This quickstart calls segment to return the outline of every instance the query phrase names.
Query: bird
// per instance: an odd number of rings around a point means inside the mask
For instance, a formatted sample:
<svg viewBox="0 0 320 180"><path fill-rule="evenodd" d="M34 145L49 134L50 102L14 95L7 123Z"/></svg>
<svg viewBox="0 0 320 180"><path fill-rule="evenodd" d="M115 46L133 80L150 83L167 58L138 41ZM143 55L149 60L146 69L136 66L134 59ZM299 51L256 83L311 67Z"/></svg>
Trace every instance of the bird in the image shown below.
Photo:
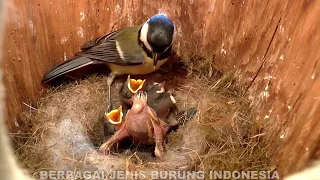
<svg viewBox="0 0 320 180"><path fill-rule="evenodd" d="M137 92L141 90L146 80L138 79L134 79L130 78L130 75L128 75L127 79L123 86L120 88L119 93L120 99L122 104L119 108L105 113L104 117L105 121L104 126L104 137L108 137L116 131L121 125L122 117L126 115L127 111L131 108L132 104L133 95L137 93Z"/></svg>
<svg viewBox="0 0 320 180"><path fill-rule="evenodd" d="M135 26L129 27L114 31L87 42L81 47L81 51L75 54L74 57L55 66L48 71L42 78L42 84L47 83L67 73L92 64L106 64L110 72L107 79L108 91L108 103L107 108L109 112L111 109L111 86L115 77L126 74L137 75L142 75L151 73L159 69L168 59L172 52L172 48L175 37L175 27L171 19L165 13L160 13L150 17L145 23Z"/></svg>
<svg viewBox="0 0 320 180"><path fill-rule="evenodd" d="M119 97L125 112L126 112L126 110L131 108L133 102L132 101L133 95L135 94L143 88L146 81L146 79L133 79L129 74L126 81L120 88L119 91Z"/></svg>
<svg viewBox="0 0 320 180"><path fill-rule="evenodd" d="M120 99L122 103L123 108L123 112L126 113L128 109L130 109L133 103L132 99L135 94L140 91L145 91L148 96L147 102L148 106L153 109L159 118L164 122L168 123L168 125L173 126L178 125L178 121L176 120L173 112L176 107L176 101L172 94L171 90L167 91L165 89L165 81L161 82L162 83L153 82L146 85L145 84L146 79L142 80L143 79L132 79L128 74L127 80L122 86L119 91Z"/></svg>
<svg viewBox="0 0 320 180"><path fill-rule="evenodd" d="M105 113L105 120L114 126L117 131L121 126L122 126L123 122L124 113L123 112L122 106L118 106L120 107L117 109L115 109L107 113Z"/></svg>
<svg viewBox="0 0 320 180"><path fill-rule="evenodd" d="M148 84L145 89L145 90L148 94L148 98L149 97L147 102L150 107L155 110L159 118L168 123L172 124L174 119L167 119L169 118L169 114L175 110L176 106L176 101L172 94L171 90L166 91L164 85L165 87L165 81L164 81L160 83L154 82L152 84ZM177 120L176 122L175 120L176 125L178 124Z"/></svg>
<svg viewBox="0 0 320 180"><path fill-rule="evenodd" d="M131 108L127 113L123 121L123 115L121 105L119 108L108 113L108 117L110 122L121 126L115 133L113 136L100 146L99 152L104 154L110 151L111 147L116 143L126 138L130 137L135 144L155 144L155 149L154 154L161 160L163 156L164 147L163 149L164 136L166 136L167 128L161 121L157 116L153 109L148 106L147 101L148 94L144 91L140 91L133 95L133 104Z"/></svg>

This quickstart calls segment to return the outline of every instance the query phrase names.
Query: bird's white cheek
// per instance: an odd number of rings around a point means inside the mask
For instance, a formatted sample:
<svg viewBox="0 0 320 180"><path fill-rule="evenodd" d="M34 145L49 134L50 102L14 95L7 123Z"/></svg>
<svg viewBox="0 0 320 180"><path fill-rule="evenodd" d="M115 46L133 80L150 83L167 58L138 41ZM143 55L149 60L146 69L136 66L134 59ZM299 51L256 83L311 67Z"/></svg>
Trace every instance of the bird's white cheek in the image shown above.
<svg viewBox="0 0 320 180"><path fill-rule="evenodd" d="M148 28L149 28L148 21L145 23L144 23L141 29L140 36L140 40L142 41L149 51L152 51L151 45L149 44L147 40Z"/></svg>

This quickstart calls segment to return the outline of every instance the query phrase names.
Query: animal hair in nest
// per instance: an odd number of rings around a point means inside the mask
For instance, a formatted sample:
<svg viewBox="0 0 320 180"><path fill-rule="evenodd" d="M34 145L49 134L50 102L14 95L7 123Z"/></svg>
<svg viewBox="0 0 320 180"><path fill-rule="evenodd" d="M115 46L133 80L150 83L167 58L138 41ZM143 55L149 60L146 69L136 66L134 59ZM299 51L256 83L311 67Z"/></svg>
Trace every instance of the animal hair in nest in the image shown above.
<svg viewBox="0 0 320 180"><path fill-rule="evenodd" d="M153 152L137 148L108 155L100 155L96 149L103 143L104 135L103 128L107 99L107 76L96 75L51 89L38 102L28 105L30 110L23 112L23 122L29 126L21 126L21 131L12 135L15 142L18 146L15 153L33 175L37 177L39 170L97 170L101 171L122 170L132 171L143 170L201 170L206 172L210 170L270 170L270 161L267 154L267 145L263 131L263 124L256 119L255 112L248 99L244 96L244 90L230 74L216 73L208 75L193 71L189 73L165 72L165 77L161 71L144 77L149 81L161 82L166 79L166 89L171 89L175 97L179 111L195 107L198 113L191 119L185 122L181 121L180 128L168 134L166 143L164 161L160 162L150 154ZM118 90L127 77L119 77L112 86L113 104L114 109L119 106Z"/></svg>

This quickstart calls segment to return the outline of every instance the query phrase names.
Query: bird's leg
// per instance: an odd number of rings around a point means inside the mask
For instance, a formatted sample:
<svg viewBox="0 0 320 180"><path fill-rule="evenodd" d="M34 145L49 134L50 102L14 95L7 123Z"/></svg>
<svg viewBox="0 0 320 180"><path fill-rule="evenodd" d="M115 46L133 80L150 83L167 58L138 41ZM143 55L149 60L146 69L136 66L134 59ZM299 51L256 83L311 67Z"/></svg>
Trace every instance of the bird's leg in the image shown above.
<svg viewBox="0 0 320 180"><path fill-rule="evenodd" d="M168 125L172 127L178 125L179 123L179 122L176 118L174 113L170 113L167 120Z"/></svg>
<svg viewBox="0 0 320 180"><path fill-rule="evenodd" d="M172 113L171 112L167 120L168 122L161 120L160 121L161 126L163 134L166 135L171 128L177 126L179 123L175 117L176 116Z"/></svg>
<svg viewBox="0 0 320 180"><path fill-rule="evenodd" d="M111 72L108 76L107 80L108 90L108 101L107 108L107 112L110 112L112 110L111 95L111 86L114 80L115 76L116 75Z"/></svg>
<svg viewBox="0 0 320 180"><path fill-rule="evenodd" d="M114 135L104 143L100 146L99 151L100 153L105 154L106 154L106 152L110 153L110 148L116 143L120 141L129 136L129 134L127 130L126 126L122 126L118 131L116 131Z"/></svg>
<svg viewBox="0 0 320 180"><path fill-rule="evenodd" d="M163 150L164 152L163 143L163 131L161 125L161 123L159 119L156 115L156 113L150 108L148 108L148 112L151 118L152 125L153 125L154 132L155 148L155 152L154 150L156 157L158 157L161 161L163 158Z"/></svg>
<svg viewBox="0 0 320 180"><path fill-rule="evenodd" d="M159 123L158 125L155 121L152 120L152 122L154 130L155 149L154 154L155 152L156 157L157 157L161 160L163 160L163 150L164 152L163 143L163 132L161 127Z"/></svg>

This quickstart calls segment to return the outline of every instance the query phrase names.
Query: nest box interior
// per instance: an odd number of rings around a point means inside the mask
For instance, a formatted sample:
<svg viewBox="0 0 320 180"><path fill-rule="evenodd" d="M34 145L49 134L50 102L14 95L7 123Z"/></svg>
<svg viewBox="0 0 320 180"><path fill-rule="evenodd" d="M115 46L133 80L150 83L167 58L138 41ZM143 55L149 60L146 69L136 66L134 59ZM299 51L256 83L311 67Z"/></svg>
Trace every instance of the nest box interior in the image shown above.
<svg viewBox="0 0 320 180"><path fill-rule="evenodd" d="M4 51L2 66L6 91L6 121L17 156L22 164L35 175L40 168L71 169L126 169L132 170L161 168L172 169L212 170L218 167L222 170L246 170L251 169L276 170L283 176L297 171L308 165L313 160L319 158L320 116L319 93L320 83L319 79L320 35L319 19L320 15L320 1L278 1L274 0L266 1L188 1L166 0L155 1L121 0L99 1L29 1L13 0L8 2L8 15L5 22ZM96 150L103 139L103 120L107 99L106 74L93 74L56 87L42 87L41 82L44 73L54 65L71 57L79 50L82 44L101 35L118 29L140 24L156 13L165 13L171 18L177 29L177 36L173 45L174 53L172 60L157 72L143 77L150 81L166 81L166 88L173 90L179 110L197 108L197 113L188 121L183 123L177 130L170 132L167 139L165 162L158 163L147 148L135 147L107 156L99 155ZM112 88L115 106L119 104L117 95L118 89L127 77L118 77Z"/></svg>

